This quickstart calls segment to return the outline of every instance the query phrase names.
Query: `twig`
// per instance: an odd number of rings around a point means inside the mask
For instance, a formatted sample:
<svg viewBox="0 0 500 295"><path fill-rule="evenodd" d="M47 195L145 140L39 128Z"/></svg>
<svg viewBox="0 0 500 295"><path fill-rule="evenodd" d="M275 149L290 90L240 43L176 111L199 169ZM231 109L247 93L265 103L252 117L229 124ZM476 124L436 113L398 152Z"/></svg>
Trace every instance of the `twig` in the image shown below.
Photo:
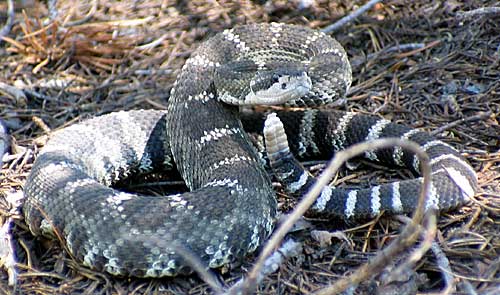
<svg viewBox="0 0 500 295"><path fill-rule="evenodd" d="M13 97L15 101L15 103L20 105L25 106L28 100L28 99L23 91L23 90L17 88L17 87L4 83L0 82L0 93L4 92L5 93Z"/></svg>
<svg viewBox="0 0 500 295"><path fill-rule="evenodd" d="M40 117L36 116L32 116L32 120L38 127L42 129L45 134L49 134L51 133L51 129L50 128Z"/></svg>
<svg viewBox="0 0 500 295"><path fill-rule="evenodd" d="M443 278L445 282L445 286L446 286L445 290L440 293L442 294L452 294L449 292L456 292L454 279L452 275L452 271L450 267L450 263L448 259L437 242L433 241L431 248L433 253L436 258L437 264L442 273Z"/></svg>
<svg viewBox="0 0 500 295"><path fill-rule="evenodd" d="M58 12L56 7L57 3L57 0L48 0L47 3L48 11L49 11L48 15L50 20L53 21L55 21L58 15Z"/></svg>
<svg viewBox="0 0 500 295"><path fill-rule="evenodd" d="M97 10L97 8L99 4L99 0L93 0L92 3L92 5L90 9L86 15L81 19L75 21L71 21L64 24L63 25L64 27L68 27L80 25L85 23L91 19L94 15Z"/></svg>
<svg viewBox="0 0 500 295"><path fill-rule="evenodd" d="M137 45L137 49L142 50L150 50L158 46L167 38L167 34L164 34L159 38L149 43L138 46Z"/></svg>
<svg viewBox="0 0 500 295"><path fill-rule="evenodd" d="M420 261L425 254L432 246L436 236L437 232L437 219L438 219L436 210L428 210L424 218L424 226L422 229L422 235L423 239L419 246L415 249L411 255L405 262L406 263L414 265L419 261Z"/></svg>
<svg viewBox="0 0 500 295"><path fill-rule="evenodd" d="M338 152L321 175L316 182L296 207L287 220L284 221L273 234L258 257L257 261L252 269L249 273L243 288L244 293L248 293L256 287L257 278L264 264L265 259L270 255L293 225L309 208L314 202L323 189L329 182L332 177L344 162L369 150L399 146L416 154L422 163L423 187L413 219L413 223L406 226L399 239L392 243L382 254L378 256L369 264L365 266L348 279L340 280L339 283L329 288L324 289L326 293L318 293L321 294L330 294L330 290L343 291L349 286L351 282L360 282L373 273L373 269L386 261L401 249L400 244L407 245L409 240L413 242L416 238L416 225L420 223L424 213L424 208L425 198L430 187L431 170L428 156L416 143L395 138L384 138L357 144L345 150Z"/></svg>
<svg viewBox="0 0 500 295"><path fill-rule="evenodd" d="M357 57L352 60L351 63L352 68L355 69L359 67L363 62L370 60L373 64L373 60L377 59L383 54L400 51L401 53L384 57L385 58L392 58L398 60L410 56L414 55L420 52L428 49L434 47L442 42L442 41L438 39L427 43L415 43L401 44L387 48L385 48L379 51L369 54L365 57Z"/></svg>
<svg viewBox="0 0 500 295"><path fill-rule="evenodd" d="M433 136L435 136L442 132L451 128L459 124L467 122L471 122L475 121L482 120L492 115L491 111L487 111L489 112L481 112L476 115L465 118L460 119L449 123L438 128L431 132L429 133Z"/></svg>
<svg viewBox="0 0 500 295"><path fill-rule="evenodd" d="M3 157L5 153L9 150L10 146L10 136L9 138L7 127L6 127L4 122L0 118L0 168L2 167L3 163Z"/></svg>
<svg viewBox="0 0 500 295"><path fill-rule="evenodd" d="M99 4L99 0L93 0L92 5L87 14L81 19L74 21L70 21L62 24L63 27L68 27L80 25L84 23L85 23L91 19L97 10L97 8ZM49 17L53 22L57 18L59 13L58 13L56 5L57 5L57 0L48 0L47 2L49 13Z"/></svg>
<svg viewBox="0 0 500 295"><path fill-rule="evenodd" d="M500 15L500 7L483 7L469 11L463 12L457 12L456 16L460 19L477 17L478 16L483 17L481 16L494 15Z"/></svg>
<svg viewBox="0 0 500 295"><path fill-rule="evenodd" d="M7 6L8 4L7 13L7 20L4 26L0 31L0 44L2 43L3 39L3 37L7 36L9 34L14 22L15 15L14 10L14 5L13 0L7 0Z"/></svg>
<svg viewBox="0 0 500 295"><path fill-rule="evenodd" d="M425 47L425 43L409 43L405 44L400 44L386 48L376 52L368 54L366 57L361 56L357 57L356 58L351 60L351 65L354 69L358 67L365 62L372 59L377 58L381 55L390 53L395 52L411 51L419 49Z"/></svg>
<svg viewBox="0 0 500 295"><path fill-rule="evenodd" d="M347 16L344 17L338 21L331 25L330 25L323 29L321 31L328 34L336 31L347 24L351 22L370 9L376 4L382 1L380 0L371 0L365 4L358 9Z"/></svg>
<svg viewBox="0 0 500 295"><path fill-rule="evenodd" d="M396 57L399 58L409 57L410 56L415 55L415 54L428 49L434 47L442 42L442 40L438 39L430 42L429 42L422 47L409 51L397 54Z"/></svg>
<svg viewBox="0 0 500 295"><path fill-rule="evenodd" d="M383 277L383 284L388 285L394 282L400 282L403 277L409 272L413 272L413 268L417 264L433 245L437 231L437 210L431 210L426 212L423 222L424 226L417 226L418 230L421 234L422 240L420 243L408 256L401 260L401 264L391 271L387 276ZM413 222L407 216L398 216L397 218L403 220L401 221L407 224Z"/></svg>
<svg viewBox="0 0 500 295"><path fill-rule="evenodd" d="M271 255L267 258L262 269L259 273L257 278L256 285L259 285L261 281L265 278L265 276L276 271L279 267L286 259L290 257L297 256L302 250L302 244L293 240L294 239L290 239L285 241L282 246ZM245 280L241 279L223 294L231 295L236 294L244 294L243 287L244 289Z"/></svg>
<svg viewBox="0 0 500 295"><path fill-rule="evenodd" d="M21 211L22 202L24 194L20 191L8 192L4 199L10 206L9 212L7 216L8 217L4 224L0 226L0 266L6 269L8 277L8 286L16 286L19 274L16 268L17 263L14 247L12 229L14 222L14 216L19 215Z"/></svg>
<svg viewBox="0 0 500 295"><path fill-rule="evenodd" d="M223 287L217 279L213 273L206 269L205 264L201 261L199 257L187 248L183 246L178 244L174 244L173 248L177 254L181 256L185 261L198 275L201 279L211 287L215 294L223 294Z"/></svg>
<svg viewBox="0 0 500 295"><path fill-rule="evenodd" d="M462 289L463 289L465 294L470 295L478 295L476 288L468 281L466 280L462 280L459 284Z"/></svg>
<svg viewBox="0 0 500 295"><path fill-rule="evenodd" d="M424 43L409 43L405 44L400 44L386 48L383 49L377 52L373 53L367 55L367 59L371 59L375 56L386 53L398 52L407 51L411 51L421 49L425 47L427 45Z"/></svg>

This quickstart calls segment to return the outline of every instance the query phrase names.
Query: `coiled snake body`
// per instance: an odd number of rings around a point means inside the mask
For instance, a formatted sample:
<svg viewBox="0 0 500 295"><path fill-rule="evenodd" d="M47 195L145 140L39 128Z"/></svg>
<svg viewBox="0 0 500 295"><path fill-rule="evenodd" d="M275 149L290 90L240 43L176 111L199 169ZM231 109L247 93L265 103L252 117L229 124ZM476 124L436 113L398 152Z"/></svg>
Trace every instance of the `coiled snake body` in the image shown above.
<svg viewBox="0 0 500 295"><path fill-rule="evenodd" d="M305 106L321 105L342 97L351 82L351 71L345 52L335 40L317 31L297 26L278 24L244 25L218 34L202 44L186 62L172 90L166 111L145 110L113 113L75 124L56 133L39 154L25 186L26 201L24 207L26 220L32 233L62 237L69 252L86 266L117 275L148 277L170 276L190 272L178 249L193 253L210 267L218 267L241 258L258 247L272 231L276 212L276 201L267 172L263 168L256 148L252 146L240 120L237 105L260 103ZM447 209L464 203L477 188L474 172L451 147L420 132L373 117L340 112L312 110L279 114L285 125L292 149L299 157L327 155L356 142L386 136L396 136L415 140L429 152L435 169L432 206ZM418 194L420 180L416 179L365 190L349 190L325 189L314 209L345 218L365 217L386 210L392 212L411 212ZM115 190L110 186L130 174L172 167L173 161L191 192L167 196L146 196ZM373 160L410 167L418 166L412 155L396 149L370 153L366 156ZM296 192L305 186L306 181L297 167L283 178ZM262 131L263 115L254 115L252 120L244 118L246 129Z"/></svg>

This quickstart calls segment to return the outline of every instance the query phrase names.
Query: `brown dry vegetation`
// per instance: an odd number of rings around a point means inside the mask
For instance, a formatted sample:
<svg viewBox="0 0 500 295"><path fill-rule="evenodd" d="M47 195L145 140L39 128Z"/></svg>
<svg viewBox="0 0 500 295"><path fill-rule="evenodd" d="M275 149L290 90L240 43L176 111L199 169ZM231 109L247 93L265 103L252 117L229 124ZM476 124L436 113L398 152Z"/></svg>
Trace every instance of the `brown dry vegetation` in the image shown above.
<svg viewBox="0 0 500 295"><path fill-rule="evenodd" d="M202 40L226 28L245 23L278 21L323 28L352 11L365 1L315 1L309 8L299 9L299 1L151 1L122 1L100 0L94 12L91 1L58 1L56 15L43 2L16 1L15 24L0 48L0 116L9 126L13 138L11 154L3 164L0 175L0 224L11 214L3 196L21 190L37 151L44 144L50 131L83 119L113 111L143 108L165 108L171 86L184 61ZM353 64L354 81L345 109L376 114L436 133L463 152L478 173L482 193L477 196L474 203L440 218L438 240L449 261L458 294L492 294L500 289L500 240L497 235L499 231L500 189L500 128L497 116L500 112L500 14L485 14L468 17L460 13L483 7L498 5L497 1L395 1L379 4L352 24L333 34L346 48ZM79 267L54 243L48 244L32 237L23 222L22 216L14 215L16 223L14 234L19 274L15 294L210 294L209 287L195 276L156 280L114 278ZM319 289L348 274L364 263L398 234L401 223L393 219L381 218L345 232L351 243L335 239L331 246L322 247L310 237L307 231L295 235L305 241L301 255L287 261L277 272L266 278L258 289L259 294L301 294ZM434 255L430 251L416 265L421 292L439 292L445 285ZM398 175L392 171L374 172L373 167L346 179L351 184L360 184ZM243 266L217 275L229 286L250 267L254 257L250 257ZM0 293L10 294L15 290L7 285L7 273L0 270ZM316 228L331 230L336 228L328 221L312 220ZM373 293L377 280L362 285L358 292ZM387 49L410 43L422 43L404 51ZM7 4L0 1L0 23L4 23ZM287 202L286 196L280 196L282 202Z"/></svg>

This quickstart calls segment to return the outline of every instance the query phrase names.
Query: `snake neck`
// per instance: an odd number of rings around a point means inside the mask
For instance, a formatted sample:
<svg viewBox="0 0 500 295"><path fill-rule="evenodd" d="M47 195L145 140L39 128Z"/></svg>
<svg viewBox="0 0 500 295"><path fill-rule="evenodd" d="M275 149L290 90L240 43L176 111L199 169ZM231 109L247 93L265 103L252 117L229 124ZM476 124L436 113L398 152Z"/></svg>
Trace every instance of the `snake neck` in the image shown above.
<svg viewBox="0 0 500 295"><path fill-rule="evenodd" d="M256 151L249 143L248 135L244 132L239 116L238 108L224 103L217 100L217 93L207 77L211 73L203 73L192 79L183 79L183 83L176 83L176 87L172 91L171 99L168 104L167 129L171 131L170 144L173 158L186 184L190 190L195 190L210 183L220 181L228 181L232 176L236 179L238 175L234 175L235 169L243 175L244 171L259 170L259 175L265 175L258 164L258 157ZM260 182L266 182L269 180L265 179ZM198 84L192 86L192 82Z"/></svg>

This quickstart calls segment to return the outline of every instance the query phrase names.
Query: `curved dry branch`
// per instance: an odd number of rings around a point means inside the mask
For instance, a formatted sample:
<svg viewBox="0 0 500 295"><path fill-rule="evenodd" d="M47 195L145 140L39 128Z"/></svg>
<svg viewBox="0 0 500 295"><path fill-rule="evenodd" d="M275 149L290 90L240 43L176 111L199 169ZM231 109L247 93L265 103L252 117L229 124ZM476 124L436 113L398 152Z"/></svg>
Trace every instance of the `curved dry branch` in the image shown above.
<svg viewBox="0 0 500 295"><path fill-rule="evenodd" d="M7 36L9 34L14 22L15 15L14 10L14 5L13 0L7 0L7 6L8 4L7 13L7 20L4 26L0 31L0 45L3 40L3 37Z"/></svg>
<svg viewBox="0 0 500 295"><path fill-rule="evenodd" d="M2 167L3 163L2 158L3 160L4 153L5 153L9 150L10 146L10 139L7 128L4 122L0 118L0 168Z"/></svg>
<svg viewBox="0 0 500 295"><path fill-rule="evenodd" d="M342 18L338 21L332 24L321 30L323 32L329 34L329 33L333 33L354 20L378 3L382 1L380 0L371 0L365 4L358 9L354 11L350 14Z"/></svg>
<svg viewBox="0 0 500 295"><path fill-rule="evenodd" d="M94 0L92 1L92 5L91 7L85 16L81 19L67 22L62 25L64 27L68 27L75 26L83 24L87 22L93 17L97 10L99 4L99 0ZM47 2L48 6L49 13L51 20L55 20L58 16L58 12L56 7L57 3L57 0L50 0Z"/></svg>
<svg viewBox="0 0 500 295"><path fill-rule="evenodd" d="M322 190L329 182L332 177L347 160L360 155L369 150L387 148L397 146L415 153L421 162L421 167L423 178L422 189L419 197L418 204L411 223L406 226L398 238L369 263L359 268L354 274L347 278L338 281L333 285L321 290L316 294L331 294L344 290L353 283L361 282L373 274L374 269L378 268L404 249L415 242L418 236L418 226L423 218L425 206L425 200L430 189L431 181L431 170L429 158L419 145L413 142L396 138L383 138L354 145L347 149L337 153L315 183L289 216L278 228L273 234L258 257L257 261L252 269L249 273L245 283L242 288L242 293L250 293L255 289L258 276L263 266L265 260L280 243L296 221L304 214L315 201Z"/></svg>

